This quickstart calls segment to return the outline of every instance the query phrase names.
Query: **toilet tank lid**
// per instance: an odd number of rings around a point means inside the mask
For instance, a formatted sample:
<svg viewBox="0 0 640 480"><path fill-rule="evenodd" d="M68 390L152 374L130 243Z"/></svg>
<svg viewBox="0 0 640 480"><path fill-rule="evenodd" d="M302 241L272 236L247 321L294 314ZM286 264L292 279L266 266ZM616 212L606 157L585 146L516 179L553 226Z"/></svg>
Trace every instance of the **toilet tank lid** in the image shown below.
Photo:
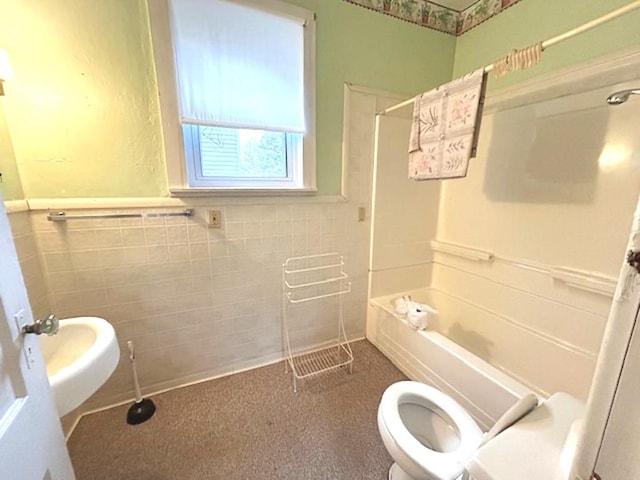
<svg viewBox="0 0 640 480"><path fill-rule="evenodd" d="M554 479L560 467L562 452L574 422L583 417L585 406L583 402L565 393L555 393L555 394L498 436L478 449L467 465L467 470L475 480L527 480Z"/></svg>

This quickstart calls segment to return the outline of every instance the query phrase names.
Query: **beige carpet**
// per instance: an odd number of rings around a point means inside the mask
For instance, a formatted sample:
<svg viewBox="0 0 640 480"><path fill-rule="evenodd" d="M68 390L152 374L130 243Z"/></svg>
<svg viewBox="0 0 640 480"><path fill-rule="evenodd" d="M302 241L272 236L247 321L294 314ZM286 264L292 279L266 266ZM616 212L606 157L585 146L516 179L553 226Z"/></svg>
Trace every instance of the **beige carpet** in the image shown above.
<svg viewBox="0 0 640 480"><path fill-rule="evenodd" d="M152 397L157 409L153 418L141 425L129 426L125 421L127 406L118 407L83 418L71 437L68 445L78 480L201 480L208 479L241 480L258 479L329 480L386 479L391 460L379 436L376 421L378 403L382 393L387 386L406 377L366 340L352 343L354 354L353 374L338 372L300 382L297 393L293 394L290 374L285 374L282 363L172 391Z"/></svg>

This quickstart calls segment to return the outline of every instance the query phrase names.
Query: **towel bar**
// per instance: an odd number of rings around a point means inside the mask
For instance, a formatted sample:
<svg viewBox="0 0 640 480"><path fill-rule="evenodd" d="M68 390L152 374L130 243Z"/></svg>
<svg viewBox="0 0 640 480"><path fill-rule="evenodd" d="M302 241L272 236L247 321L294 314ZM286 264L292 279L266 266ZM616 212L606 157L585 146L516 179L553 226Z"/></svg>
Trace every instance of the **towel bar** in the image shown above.
<svg viewBox="0 0 640 480"><path fill-rule="evenodd" d="M63 210L56 213L49 213L46 218L50 221L59 222L70 220L85 219L108 219L131 218L148 218L171 217L184 216L189 217L194 215L194 209L189 208L179 212L162 212L154 213L150 212L146 213L127 213L105 214L90 214L68 215Z"/></svg>

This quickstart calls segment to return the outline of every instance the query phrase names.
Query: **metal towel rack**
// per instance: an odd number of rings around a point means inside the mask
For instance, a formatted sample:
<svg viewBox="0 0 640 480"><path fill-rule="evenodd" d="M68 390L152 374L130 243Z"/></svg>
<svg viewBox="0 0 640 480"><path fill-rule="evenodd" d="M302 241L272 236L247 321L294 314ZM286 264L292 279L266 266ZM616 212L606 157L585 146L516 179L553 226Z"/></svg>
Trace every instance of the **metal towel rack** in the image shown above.
<svg viewBox="0 0 640 480"><path fill-rule="evenodd" d="M344 257L336 252L332 253L293 257L286 259L282 266L283 294L283 329L286 351L285 371L290 367L292 371L294 392L297 392L297 380L348 367L350 373L352 372L353 354L345 332L343 310L343 296L351 291L351 285L348 274L344 271ZM314 351L300 350L292 345L292 339L300 339L300 325L294 326L290 324L295 322L295 305L331 297L338 297L337 319L325 321L330 322L336 321L337 336L324 343L324 348ZM316 309L326 309L329 305L319 304ZM304 309L297 314L305 315Z"/></svg>
<svg viewBox="0 0 640 480"><path fill-rule="evenodd" d="M190 208L177 212L161 212L155 213L151 212L143 213L139 213L91 214L68 215L63 210L55 213L50 213L46 216L49 221L60 222L71 220L86 219L109 219L132 218L148 218L171 217L175 217L182 216L189 217L194 215L194 209Z"/></svg>

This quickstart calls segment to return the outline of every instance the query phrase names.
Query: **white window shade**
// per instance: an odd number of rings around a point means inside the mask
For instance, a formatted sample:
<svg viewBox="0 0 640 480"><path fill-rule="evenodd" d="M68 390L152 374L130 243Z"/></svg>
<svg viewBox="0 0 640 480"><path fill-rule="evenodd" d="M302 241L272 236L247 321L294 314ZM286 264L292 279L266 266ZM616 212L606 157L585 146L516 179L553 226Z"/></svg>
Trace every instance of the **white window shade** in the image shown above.
<svg viewBox="0 0 640 480"><path fill-rule="evenodd" d="M170 0L181 121L184 123L270 130L301 133L305 133L304 94L304 21L223 0Z"/></svg>

